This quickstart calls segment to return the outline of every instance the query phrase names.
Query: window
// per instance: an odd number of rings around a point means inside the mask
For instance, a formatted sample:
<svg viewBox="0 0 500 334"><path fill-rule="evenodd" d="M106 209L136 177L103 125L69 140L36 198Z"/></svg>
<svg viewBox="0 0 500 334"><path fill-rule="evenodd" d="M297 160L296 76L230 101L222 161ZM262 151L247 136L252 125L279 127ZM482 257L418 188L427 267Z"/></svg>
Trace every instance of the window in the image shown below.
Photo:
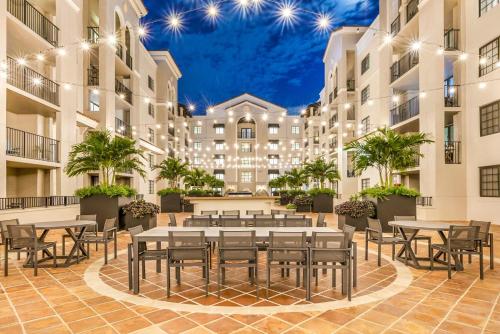
<svg viewBox="0 0 500 334"><path fill-rule="evenodd" d="M193 160L193 164L196 165L200 165L201 163L201 158L197 156L195 156Z"/></svg>
<svg viewBox="0 0 500 334"><path fill-rule="evenodd" d="M367 102L370 96L369 87L371 86L367 85L361 92L361 103L362 105Z"/></svg>
<svg viewBox="0 0 500 334"><path fill-rule="evenodd" d="M495 165L497 166L492 166L480 167L480 197L500 197L500 165Z"/></svg>
<svg viewBox="0 0 500 334"><path fill-rule="evenodd" d="M153 92L154 91L155 85L154 79L150 76L148 74L148 84L149 90L150 88Z"/></svg>
<svg viewBox="0 0 500 334"><path fill-rule="evenodd" d="M291 129L291 133L294 134L300 134L300 126L292 126Z"/></svg>
<svg viewBox="0 0 500 334"><path fill-rule="evenodd" d="M500 4L500 0L479 0L480 13L478 14L481 16L488 11L499 4Z"/></svg>
<svg viewBox="0 0 500 334"><path fill-rule="evenodd" d="M369 69L370 65L370 54L367 54L363 60L362 59L361 66L361 74L363 74Z"/></svg>
<svg viewBox="0 0 500 334"><path fill-rule="evenodd" d="M154 194L154 180L149 180L148 189L148 193L150 194Z"/></svg>
<svg viewBox="0 0 500 334"><path fill-rule="evenodd" d="M479 71L479 77L483 76L493 71L498 68L500 68L498 64L500 61L500 56L499 58L500 50L499 52L500 46L500 37L498 37L487 44L483 46L479 49L480 58L486 59L486 62L484 64L480 64Z"/></svg>
<svg viewBox="0 0 500 334"><path fill-rule="evenodd" d="M268 144L270 150L278 150L278 148L279 142L277 141L270 141Z"/></svg>
<svg viewBox="0 0 500 334"><path fill-rule="evenodd" d="M483 136L494 134L500 132L500 100L485 106L480 107L480 135Z"/></svg>
<svg viewBox="0 0 500 334"><path fill-rule="evenodd" d="M316 146L314 148L313 154L314 152L314 155L319 155L319 148L320 147Z"/></svg>
<svg viewBox="0 0 500 334"><path fill-rule="evenodd" d="M362 134L365 134L369 132L370 128L370 118L369 116L363 119L362 118L361 124L361 128Z"/></svg>
<svg viewBox="0 0 500 334"><path fill-rule="evenodd" d="M154 130L152 128L148 128L148 141L152 143L154 143Z"/></svg>
<svg viewBox="0 0 500 334"><path fill-rule="evenodd" d="M217 151L221 151L225 149L225 142L221 141L217 141L216 143L215 141L215 148Z"/></svg>
<svg viewBox="0 0 500 334"><path fill-rule="evenodd" d="M152 117L154 118L155 116L155 109L153 104L151 103L149 103L148 106L148 114Z"/></svg>
<svg viewBox="0 0 500 334"><path fill-rule="evenodd" d="M291 159L292 165L300 165L300 158L298 157L292 157L292 161Z"/></svg>
<svg viewBox="0 0 500 334"><path fill-rule="evenodd" d="M152 170L153 169L155 164L154 160L154 156L153 154L149 154L148 156L149 166Z"/></svg>
<svg viewBox="0 0 500 334"><path fill-rule="evenodd" d="M277 170L269 170L268 173L268 179L271 180L275 179L275 178L279 177L279 171Z"/></svg>
<svg viewBox="0 0 500 334"><path fill-rule="evenodd" d="M244 138L249 139L254 138L254 135L251 128L241 128L240 131L240 137L238 138Z"/></svg>
<svg viewBox="0 0 500 334"><path fill-rule="evenodd" d="M225 129L224 125L219 125L215 126L215 133L218 134L224 134L224 129Z"/></svg>
<svg viewBox="0 0 500 334"><path fill-rule="evenodd" d="M273 124L269 124L268 129L268 133L271 134L278 134L279 129L279 125Z"/></svg>
<svg viewBox="0 0 500 334"><path fill-rule="evenodd" d="M269 165L273 165L274 166L279 164L279 156L277 155L269 155L268 157L268 161Z"/></svg>
<svg viewBox="0 0 500 334"><path fill-rule="evenodd" d="M251 165L251 159L248 157L244 157L240 159L241 163L240 163L242 167L250 167Z"/></svg>
<svg viewBox="0 0 500 334"><path fill-rule="evenodd" d="M223 181L225 176L225 171L223 170L214 170L214 175L216 179L221 180Z"/></svg>
<svg viewBox="0 0 500 334"><path fill-rule="evenodd" d="M200 126L194 126L193 129L193 133L196 134L201 134L202 132L202 127Z"/></svg>
<svg viewBox="0 0 500 334"><path fill-rule="evenodd" d="M252 172L246 171L242 172L241 171L240 179L242 183L251 183L252 181Z"/></svg>
<svg viewBox="0 0 500 334"><path fill-rule="evenodd" d="M193 149L197 150L201 150L202 148L201 142L193 142Z"/></svg>
<svg viewBox="0 0 500 334"><path fill-rule="evenodd" d="M214 161L216 165L224 165L225 161L225 155L222 155L218 154L220 155L215 155L214 157Z"/></svg>
<svg viewBox="0 0 500 334"><path fill-rule="evenodd" d="M300 143L298 142L293 142L291 145L291 150L300 150Z"/></svg>
<svg viewBox="0 0 500 334"><path fill-rule="evenodd" d="M370 179L368 178L363 178L365 179L361 179L361 190L364 190L370 187Z"/></svg>
<svg viewBox="0 0 500 334"><path fill-rule="evenodd" d="M242 152L247 153L252 152L252 147L251 143L241 143L240 150Z"/></svg>

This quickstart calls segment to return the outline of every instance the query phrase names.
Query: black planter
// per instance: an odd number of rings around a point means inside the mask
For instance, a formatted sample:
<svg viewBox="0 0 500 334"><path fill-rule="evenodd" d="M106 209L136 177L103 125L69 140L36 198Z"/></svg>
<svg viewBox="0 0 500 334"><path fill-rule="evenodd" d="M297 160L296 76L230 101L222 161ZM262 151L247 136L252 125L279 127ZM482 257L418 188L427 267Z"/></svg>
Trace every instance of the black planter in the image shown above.
<svg viewBox="0 0 500 334"><path fill-rule="evenodd" d="M98 231L102 231L104 224L105 220L109 218L117 218L120 227L124 225L124 215L121 209L123 206L133 201L133 198L123 197L109 197L102 195L96 195L80 199L80 214L97 214Z"/></svg>
<svg viewBox="0 0 500 334"><path fill-rule="evenodd" d="M183 207L183 211L186 212L194 212L194 205L190 203L188 204L184 204Z"/></svg>
<svg viewBox="0 0 500 334"><path fill-rule="evenodd" d="M380 221L384 232L392 232L392 227L388 225L388 221L393 221L395 216L416 216L416 198L396 195L391 195L383 199L370 199L375 203L376 207L377 217Z"/></svg>
<svg viewBox="0 0 500 334"><path fill-rule="evenodd" d="M297 205L296 213L297 212L311 212L311 205Z"/></svg>
<svg viewBox="0 0 500 334"><path fill-rule="evenodd" d="M344 225L347 225L352 226L356 228L356 231L364 231L367 226L367 217L353 218L349 216L339 215L338 218L338 227L339 229L343 229Z"/></svg>
<svg viewBox="0 0 500 334"><path fill-rule="evenodd" d="M132 227L142 225L142 226L144 230L148 230L157 226L157 217L148 215L141 218L134 218L131 213L125 213L124 216L124 220L123 218L124 225L120 228L127 230Z"/></svg>
<svg viewBox="0 0 500 334"><path fill-rule="evenodd" d="M173 194L163 195L161 197L161 211L162 213L175 212L182 212L181 194L179 193L171 193Z"/></svg>
<svg viewBox="0 0 500 334"><path fill-rule="evenodd" d="M331 196L327 194L319 194L313 197L313 212L333 213L333 196Z"/></svg>
<svg viewBox="0 0 500 334"><path fill-rule="evenodd" d="M285 196L280 196L280 205L285 206L291 202L291 197Z"/></svg>

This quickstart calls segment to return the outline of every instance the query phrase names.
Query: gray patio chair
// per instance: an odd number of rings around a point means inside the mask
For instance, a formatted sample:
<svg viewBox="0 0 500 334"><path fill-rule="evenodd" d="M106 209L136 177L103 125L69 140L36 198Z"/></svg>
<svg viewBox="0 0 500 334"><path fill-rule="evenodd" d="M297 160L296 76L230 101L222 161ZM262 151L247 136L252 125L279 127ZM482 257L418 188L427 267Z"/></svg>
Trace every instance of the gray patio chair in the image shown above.
<svg viewBox="0 0 500 334"><path fill-rule="evenodd" d="M306 289L306 299L310 301L310 293L308 281L309 277L308 272L308 249L306 239L306 232L280 232L270 231L269 246L267 249L267 260L266 265L267 283L266 298L268 298L268 294L270 287L270 273L272 268L280 268L283 276L283 270L288 269L296 269L296 286L300 287L300 270L303 269L304 285Z"/></svg>
<svg viewBox="0 0 500 334"><path fill-rule="evenodd" d="M170 231L168 237L167 275L167 297L170 297L171 282L170 275L170 269L172 266L175 270L177 284L180 284L181 280L181 273L180 269L186 267L202 267L203 278L205 278L205 293L208 297L209 271L209 248L206 241L204 231Z"/></svg>
<svg viewBox="0 0 500 334"><path fill-rule="evenodd" d="M93 214L94 215L78 215L76 216L76 220L81 220L92 221L96 222L97 220L97 215ZM97 225L93 225L95 226L87 226L85 232L86 235L93 235L97 236ZM71 238L70 235L66 233L62 235L62 253L63 257L66 253L65 251L66 245L66 240L67 238ZM77 235L81 232L81 228L75 228L74 230ZM96 251L98 251L98 245L96 242Z"/></svg>
<svg viewBox="0 0 500 334"><path fill-rule="evenodd" d="M216 210L202 210L201 213L201 215L207 215L211 216L218 215L218 211Z"/></svg>
<svg viewBox="0 0 500 334"><path fill-rule="evenodd" d="M325 216L326 214L322 212L318 213L316 224L317 227L326 227L327 225L326 226Z"/></svg>
<svg viewBox="0 0 500 334"><path fill-rule="evenodd" d="M262 215L264 214L264 210L246 210L246 215Z"/></svg>
<svg viewBox="0 0 500 334"><path fill-rule="evenodd" d="M219 226L224 227L239 227L246 226L245 222L241 219L235 216L221 216L219 219Z"/></svg>
<svg viewBox="0 0 500 334"><path fill-rule="evenodd" d="M5 252L4 256L7 257L10 247L7 243L7 238L8 240L9 236L7 225L19 225L19 220L17 219L9 219L11 220L6 220L0 221L1 242L1 244L5 246ZM20 252L17 252L17 260L20 260ZM11 250L14 252L16 251Z"/></svg>
<svg viewBox="0 0 500 334"><path fill-rule="evenodd" d="M311 243L309 250L309 274L310 276L308 282L310 285L311 277L311 271L316 272L316 285L318 285L318 269L332 269L332 287L335 287L336 283L336 270L339 269L342 271L342 293L348 295L348 300L351 301L351 249L349 246L348 235L343 232L313 232Z"/></svg>
<svg viewBox="0 0 500 334"><path fill-rule="evenodd" d="M284 224L285 227L310 227L309 221L303 218L292 218L287 216L285 219Z"/></svg>
<svg viewBox="0 0 500 334"><path fill-rule="evenodd" d="M116 218L110 218L106 219L103 227L103 231L97 235L84 235L82 239L81 239L76 242L83 244L87 244L87 258L91 257L90 256L90 244L104 244L104 252L105 264L109 263L108 262L108 244L113 241L114 247L114 258L117 259L117 222ZM79 263L79 257L80 249L81 248L77 247L77 263Z"/></svg>
<svg viewBox="0 0 500 334"><path fill-rule="evenodd" d="M177 223L175 213L168 213L169 220L168 225L168 226L175 227L177 226Z"/></svg>
<svg viewBox="0 0 500 334"><path fill-rule="evenodd" d="M414 249L417 254L417 250L418 240L422 240L427 242L428 246L428 254L430 254L430 249L432 241L431 240L431 236L421 235L417 234L414 238ZM394 220L397 221L415 221L417 217L413 216L394 216ZM406 229L403 229L404 233L408 236L414 232L413 230L405 228ZM393 232L394 236L398 236L399 234L399 229L395 227L393 227Z"/></svg>
<svg viewBox="0 0 500 334"><path fill-rule="evenodd" d="M223 210L222 213L222 215L226 215L237 216L239 217L240 215L240 211L238 210Z"/></svg>
<svg viewBox="0 0 500 334"><path fill-rule="evenodd" d="M138 246L139 262L142 263L142 278L145 279L146 277L146 261L152 260L167 259L167 249L153 250L148 250L146 242L139 242ZM133 252L133 244L132 242L127 245L128 263L128 276L129 290L132 290L132 274ZM143 232L143 228L142 224L128 229L131 239L136 235ZM159 268L161 273L161 266L160 268Z"/></svg>
<svg viewBox="0 0 500 334"><path fill-rule="evenodd" d="M218 287L217 295L219 299L221 286L225 284L225 268L238 267L248 268L250 279L252 284L255 284L257 301L259 298L258 267L258 249L255 236L255 231L220 231L218 253L219 252L217 277Z"/></svg>
<svg viewBox="0 0 500 334"><path fill-rule="evenodd" d="M343 232L347 235L348 241L348 246L351 250L351 256L352 260L351 264L352 268L352 277L353 287L357 287L357 244L353 239L355 232L356 228L352 226L345 224L344 223Z"/></svg>
<svg viewBox="0 0 500 334"><path fill-rule="evenodd" d="M447 259L448 279L451 279L451 263L453 257L457 267L459 260L464 255L479 255L480 279L484 279L483 252L483 245L479 238L480 226L461 226L451 225L449 230L446 244L432 244L431 248L430 267L432 271L434 268L434 263L433 250L435 249L447 255Z"/></svg>
<svg viewBox="0 0 500 334"><path fill-rule="evenodd" d="M212 223L212 219L210 216L202 215L204 216L196 215L191 216L193 217L184 220L184 226L187 227L210 227Z"/></svg>
<svg viewBox="0 0 500 334"><path fill-rule="evenodd" d="M264 214L266 215L255 215L255 226L258 227L275 227L277 226L277 222L276 221L273 217L273 215L268 215Z"/></svg>
<svg viewBox="0 0 500 334"><path fill-rule="evenodd" d="M33 262L34 274L36 277L38 273L38 252L47 250L52 248L53 267L57 267L57 261L56 242L44 242L39 240L36 232L35 225L30 224L28 225L22 225L11 224L7 225L8 235L6 239L6 249L9 252L17 252L15 253L23 252L27 253L28 262ZM8 276L8 254L6 254L5 259L4 276Z"/></svg>
<svg viewBox="0 0 500 334"><path fill-rule="evenodd" d="M488 232L490 231L491 222L471 220L468 226L479 226L479 234L478 236L482 243L483 248L488 247L490 251L489 257L490 259L490 269L494 269L494 258L493 233ZM468 262L471 263L471 254L468 257Z"/></svg>
<svg viewBox="0 0 500 334"><path fill-rule="evenodd" d="M378 261L377 259L378 266L381 266L381 245L392 245L392 259L394 262L395 256L395 245L400 244L405 245L405 252L406 264L408 259L408 253L407 249L410 247L404 239L399 237L387 237L383 235L381 223L378 219L367 218L368 222L368 226L365 230L365 260L368 260L368 243L371 242L377 244L378 248Z"/></svg>

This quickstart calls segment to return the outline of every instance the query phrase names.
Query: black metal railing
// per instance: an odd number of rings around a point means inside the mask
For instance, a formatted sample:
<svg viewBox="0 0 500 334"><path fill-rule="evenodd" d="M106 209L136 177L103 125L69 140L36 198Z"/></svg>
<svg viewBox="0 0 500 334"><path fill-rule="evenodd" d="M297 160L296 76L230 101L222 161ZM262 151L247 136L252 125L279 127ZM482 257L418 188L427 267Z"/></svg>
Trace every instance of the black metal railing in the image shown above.
<svg viewBox="0 0 500 334"><path fill-rule="evenodd" d="M123 46L120 44L116 44L116 56L117 56L121 59L123 59Z"/></svg>
<svg viewBox="0 0 500 334"><path fill-rule="evenodd" d="M14 59L7 57L8 74L7 79L8 84L12 85L46 101L58 106L59 106L59 85L41 74L26 66L20 65Z"/></svg>
<svg viewBox="0 0 500 334"><path fill-rule="evenodd" d="M354 106L351 106L350 109L347 110L346 115L346 119L349 121L354 121L355 119L355 113Z"/></svg>
<svg viewBox="0 0 500 334"><path fill-rule="evenodd" d="M126 122L120 119L115 117L115 128L116 132L124 136L131 138L132 136L132 129L130 125Z"/></svg>
<svg viewBox="0 0 500 334"><path fill-rule="evenodd" d="M96 103L92 101L89 101L89 111L92 112L98 112L100 111L100 107L99 104Z"/></svg>
<svg viewBox="0 0 500 334"><path fill-rule="evenodd" d="M461 142L459 141L446 141L445 140L444 145L445 164L461 164Z"/></svg>
<svg viewBox="0 0 500 334"><path fill-rule="evenodd" d="M346 171L347 177L352 178L352 177L356 177L356 174L354 170L350 169L349 169Z"/></svg>
<svg viewBox="0 0 500 334"><path fill-rule="evenodd" d="M410 0L407 5L406 8L406 22L408 23L418 12L418 8L419 0Z"/></svg>
<svg viewBox="0 0 500 334"><path fill-rule="evenodd" d="M58 47L59 28L55 25L46 17L41 13L26 0L8 0L7 7L8 12L10 13L41 37L55 47Z"/></svg>
<svg viewBox="0 0 500 334"><path fill-rule="evenodd" d="M45 197L14 197L0 198L0 210L19 209L35 208L44 207L62 206L75 205L80 203L80 198L76 196L49 196Z"/></svg>
<svg viewBox="0 0 500 334"><path fill-rule="evenodd" d="M132 104L132 94L131 90L127 87L122 82L117 79L115 79L115 92L122 98L129 103Z"/></svg>
<svg viewBox="0 0 500 334"><path fill-rule="evenodd" d="M416 201L416 205L421 206L432 206L432 197L426 196L427 197L423 196L421 197L417 197Z"/></svg>
<svg viewBox="0 0 500 334"><path fill-rule="evenodd" d="M447 107L458 107L460 106L459 95L459 90L460 86L456 85L445 85L444 88L444 106Z"/></svg>
<svg viewBox="0 0 500 334"><path fill-rule="evenodd" d="M418 115L419 113L419 97L414 97L408 101L392 109L391 110L391 126L407 120Z"/></svg>
<svg viewBox="0 0 500 334"><path fill-rule="evenodd" d="M335 87L333 91L333 99L336 99L338 95L338 87Z"/></svg>
<svg viewBox="0 0 500 334"><path fill-rule="evenodd" d="M59 162L59 141L54 139L42 136L13 128L7 127L7 139L6 154L12 156L52 162Z"/></svg>
<svg viewBox="0 0 500 334"><path fill-rule="evenodd" d="M398 34L400 30L401 26L400 20L400 16L399 14L391 24L391 32L392 36L394 36Z"/></svg>
<svg viewBox="0 0 500 334"><path fill-rule="evenodd" d="M173 127L169 127L168 130L168 134L172 136L175 136L175 129Z"/></svg>
<svg viewBox="0 0 500 334"><path fill-rule="evenodd" d="M459 48L459 29L446 29L444 33L444 49L447 50L458 50Z"/></svg>
<svg viewBox="0 0 500 334"><path fill-rule="evenodd" d="M89 26L87 28L87 39L89 43L96 44L99 42L99 27L95 27Z"/></svg>
<svg viewBox="0 0 500 334"><path fill-rule="evenodd" d="M125 55L125 61L127 66L131 69L133 68L133 58L131 57L130 50L127 49Z"/></svg>
<svg viewBox="0 0 500 334"><path fill-rule="evenodd" d="M88 86L99 86L99 67L96 65L90 65L90 66L87 71L88 77Z"/></svg>
<svg viewBox="0 0 500 334"><path fill-rule="evenodd" d="M391 83L398 79L419 63L419 56L418 52L414 52L410 51L410 52L406 53L403 57L391 65L390 71L391 69Z"/></svg>
<svg viewBox="0 0 500 334"><path fill-rule="evenodd" d="M241 139L254 139L255 137L255 132L251 131L253 132L247 133L249 132L239 132L238 134L238 138Z"/></svg>
<svg viewBox="0 0 500 334"><path fill-rule="evenodd" d="M347 91L355 91L355 80L353 79L347 79L346 84Z"/></svg>

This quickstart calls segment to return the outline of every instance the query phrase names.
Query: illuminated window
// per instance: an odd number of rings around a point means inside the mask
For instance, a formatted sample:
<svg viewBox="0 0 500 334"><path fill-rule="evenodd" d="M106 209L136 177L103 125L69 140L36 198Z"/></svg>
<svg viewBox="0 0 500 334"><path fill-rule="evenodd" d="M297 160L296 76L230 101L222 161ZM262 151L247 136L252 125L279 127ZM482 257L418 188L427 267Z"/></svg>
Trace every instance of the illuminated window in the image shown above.
<svg viewBox="0 0 500 334"><path fill-rule="evenodd" d="M252 172L246 171L242 172L241 171L240 177L240 181L243 183L251 183L252 181Z"/></svg>

